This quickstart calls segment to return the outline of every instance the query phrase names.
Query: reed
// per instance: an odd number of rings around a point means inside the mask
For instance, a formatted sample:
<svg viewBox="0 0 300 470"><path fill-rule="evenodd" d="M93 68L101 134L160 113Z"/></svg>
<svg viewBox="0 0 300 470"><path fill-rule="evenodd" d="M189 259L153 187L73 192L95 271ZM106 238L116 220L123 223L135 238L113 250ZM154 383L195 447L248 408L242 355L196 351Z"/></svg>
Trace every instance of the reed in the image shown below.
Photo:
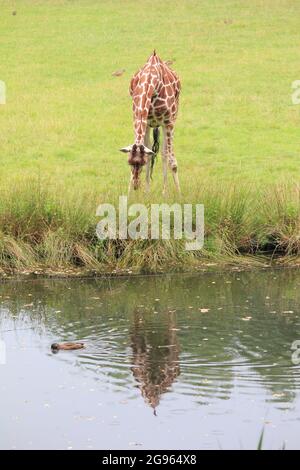
<svg viewBox="0 0 300 470"><path fill-rule="evenodd" d="M282 184L271 188L244 187L240 184L202 186L201 191L189 191L189 197L182 198L181 202L203 203L205 207L205 243L202 250L193 252L186 251L184 240L98 240L96 233L96 208L99 203L114 200L117 208L117 195L99 198L96 191L78 193L65 190L46 180L30 178L15 185L10 185L0 190L0 266L5 271L16 271L41 269L64 270L72 268L99 273L117 271L132 270L136 272L157 272L175 270L196 270L211 263L226 264L237 266L261 266L275 259L285 263L289 261L295 263L300 255L300 190L298 185L290 186ZM136 197L132 196L131 201L143 201L143 196L140 192ZM145 199L145 204L151 204Z"/></svg>

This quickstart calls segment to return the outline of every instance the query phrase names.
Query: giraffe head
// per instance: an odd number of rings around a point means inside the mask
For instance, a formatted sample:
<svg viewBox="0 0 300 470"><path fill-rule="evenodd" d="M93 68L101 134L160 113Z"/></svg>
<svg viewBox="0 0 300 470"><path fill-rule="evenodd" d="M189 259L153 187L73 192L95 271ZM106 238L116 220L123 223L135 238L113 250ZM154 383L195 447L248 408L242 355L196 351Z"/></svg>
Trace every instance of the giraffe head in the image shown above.
<svg viewBox="0 0 300 470"><path fill-rule="evenodd" d="M134 144L127 147L125 147L119 150L128 154L128 163L131 167L133 186L135 190L139 188L140 182L140 175L143 166L147 163L149 158L155 154L154 152L142 144L138 145Z"/></svg>

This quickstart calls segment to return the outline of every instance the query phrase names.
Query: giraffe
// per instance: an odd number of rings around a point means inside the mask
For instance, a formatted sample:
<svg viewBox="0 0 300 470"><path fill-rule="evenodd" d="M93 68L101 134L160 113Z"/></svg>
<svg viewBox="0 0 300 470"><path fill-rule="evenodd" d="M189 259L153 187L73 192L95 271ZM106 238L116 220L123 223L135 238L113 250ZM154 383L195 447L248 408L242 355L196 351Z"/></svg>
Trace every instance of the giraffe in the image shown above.
<svg viewBox="0 0 300 470"><path fill-rule="evenodd" d="M146 64L135 74L131 80L129 91L133 101L133 109L135 140L135 144L119 149L123 152L128 154L128 162L131 167L131 174L129 186L129 193L132 187L137 190L140 185L140 176L143 166L146 166L146 190L149 191L150 187L150 180L156 155L159 148L159 128L162 127L163 131L163 147L162 151L163 171L163 192L165 195L167 188L167 171L169 166L172 172L174 183L179 193L180 189L177 167L177 161L174 154L173 143L174 128L178 110L179 98L181 86L180 81L175 72L170 69L166 63L161 60L154 50L153 54L149 58ZM150 150L150 131L153 127L154 144Z"/></svg>
<svg viewBox="0 0 300 470"><path fill-rule="evenodd" d="M149 315L145 316L138 310L134 310L133 315L133 323L131 329L132 365L131 369L145 402L151 406L155 415L159 404L161 395L167 392L171 387L173 383L180 374L179 357L179 344L177 336L176 319L176 314L167 312L167 320L162 327L160 319L156 320ZM160 323L160 331L159 338L152 330L153 321Z"/></svg>

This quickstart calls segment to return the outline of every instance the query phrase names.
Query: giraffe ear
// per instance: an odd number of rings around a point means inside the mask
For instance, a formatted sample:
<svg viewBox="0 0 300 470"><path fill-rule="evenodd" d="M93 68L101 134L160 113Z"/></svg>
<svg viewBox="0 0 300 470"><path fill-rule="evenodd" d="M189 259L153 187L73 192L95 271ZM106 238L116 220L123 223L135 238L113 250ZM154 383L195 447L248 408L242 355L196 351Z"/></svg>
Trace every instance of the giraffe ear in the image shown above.
<svg viewBox="0 0 300 470"><path fill-rule="evenodd" d="M156 154L151 150L145 146L144 147L144 152L145 154L151 156Z"/></svg>
<svg viewBox="0 0 300 470"><path fill-rule="evenodd" d="M132 149L132 145L129 145L129 146L121 148L120 151L124 153L129 153Z"/></svg>

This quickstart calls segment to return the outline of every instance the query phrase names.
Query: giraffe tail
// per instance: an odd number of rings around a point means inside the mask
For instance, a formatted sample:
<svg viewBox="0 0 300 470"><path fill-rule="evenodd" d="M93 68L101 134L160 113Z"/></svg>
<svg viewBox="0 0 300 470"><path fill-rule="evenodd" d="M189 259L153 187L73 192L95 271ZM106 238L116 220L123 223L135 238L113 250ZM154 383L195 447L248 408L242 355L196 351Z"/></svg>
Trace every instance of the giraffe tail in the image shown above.
<svg viewBox="0 0 300 470"><path fill-rule="evenodd" d="M159 149L159 144L160 132L158 127L153 129L153 141L152 150L154 153L151 158L151 168L150 172L151 178L152 180L153 169L154 165Z"/></svg>

